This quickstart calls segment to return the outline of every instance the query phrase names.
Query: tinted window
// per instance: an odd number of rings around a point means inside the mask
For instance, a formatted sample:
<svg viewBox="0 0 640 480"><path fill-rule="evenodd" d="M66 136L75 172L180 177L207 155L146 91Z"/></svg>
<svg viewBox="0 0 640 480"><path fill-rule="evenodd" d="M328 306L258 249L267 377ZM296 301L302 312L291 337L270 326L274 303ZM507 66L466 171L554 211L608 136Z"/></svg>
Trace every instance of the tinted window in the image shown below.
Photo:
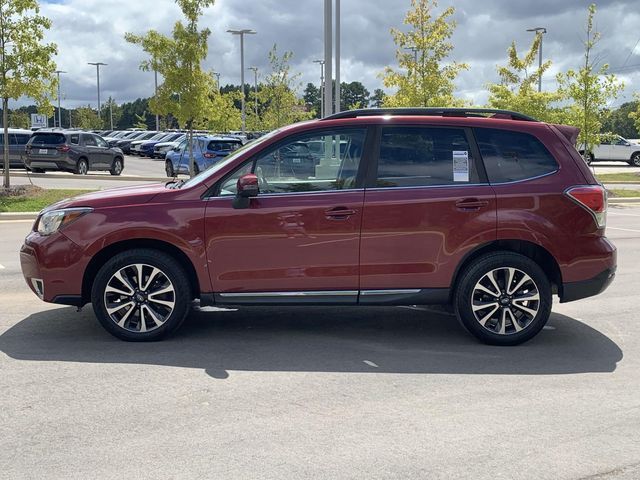
<svg viewBox="0 0 640 480"><path fill-rule="evenodd" d="M378 163L377 187L386 187L422 186L478 183L479 179L464 130L452 128L416 127L384 127L382 133Z"/></svg>
<svg viewBox="0 0 640 480"><path fill-rule="evenodd" d="M85 146L97 146L97 144L95 138L91 135L87 135L89 134L85 135L82 135L83 141Z"/></svg>
<svg viewBox="0 0 640 480"><path fill-rule="evenodd" d="M36 132L32 135L30 143L33 145L57 145L65 143L65 136L60 133L46 133L44 132L40 133Z"/></svg>
<svg viewBox="0 0 640 480"><path fill-rule="evenodd" d="M553 172L558 168L557 162L540 141L533 136L529 134L504 130L486 129L479 128L475 130L477 140L490 182L495 183L500 183L527 179Z"/></svg>
<svg viewBox="0 0 640 480"><path fill-rule="evenodd" d="M108 146L107 142L100 137L98 136L94 136L97 146L105 148L108 148Z"/></svg>
<svg viewBox="0 0 640 480"><path fill-rule="evenodd" d="M357 174L364 146L366 129L345 129L339 131L307 134L299 136L261 154L253 161L246 163L224 181L221 187L221 195L235 195L237 179L244 174L253 171L260 180L260 194L299 192L327 191L354 188ZM309 148L308 143L319 142L325 143L324 155L317 155ZM343 143L345 148L336 148Z"/></svg>
<svg viewBox="0 0 640 480"><path fill-rule="evenodd" d="M31 136L30 134L16 134L16 143L19 145L26 145L29 140Z"/></svg>
<svg viewBox="0 0 640 480"><path fill-rule="evenodd" d="M214 141L210 141L207 147L208 150L215 151L232 151L238 148L242 144L234 142Z"/></svg>
<svg viewBox="0 0 640 480"><path fill-rule="evenodd" d="M69 136L70 142L72 144L78 145L79 143L79 134L73 134Z"/></svg>

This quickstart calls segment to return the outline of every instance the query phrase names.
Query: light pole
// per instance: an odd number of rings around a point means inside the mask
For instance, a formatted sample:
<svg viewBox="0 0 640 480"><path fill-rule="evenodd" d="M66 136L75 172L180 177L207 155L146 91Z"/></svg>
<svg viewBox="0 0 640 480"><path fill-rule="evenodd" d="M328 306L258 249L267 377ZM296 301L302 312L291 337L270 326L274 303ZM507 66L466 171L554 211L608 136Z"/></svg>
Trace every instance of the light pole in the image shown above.
<svg viewBox="0 0 640 480"><path fill-rule="evenodd" d="M341 70L340 65L341 32L340 21L340 0L335 0L335 80L336 84L335 89L335 106L334 110L336 114L341 111L341 81L340 74Z"/></svg>
<svg viewBox="0 0 640 480"><path fill-rule="evenodd" d="M61 93L60 78L60 74L67 73L66 71L56 70L55 72L57 76L57 85L58 107L58 127L62 128L61 115Z"/></svg>
<svg viewBox="0 0 640 480"><path fill-rule="evenodd" d="M333 99L333 87L332 83L333 75L332 69L333 59L333 50L332 39L333 27L332 4L332 0L324 0L324 53L325 75L324 104L324 117L332 115Z"/></svg>
<svg viewBox="0 0 640 480"><path fill-rule="evenodd" d="M216 75L216 82L218 90L218 92L219 94L221 90L220 85L220 75L222 75L218 72L212 71L212 73L215 77Z"/></svg>
<svg viewBox="0 0 640 480"><path fill-rule="evenodd" d="M97 78L97 89L98 111L98 116L101 121L101 113L100 92L100 66L104 66L108 65L106 63L98 62L88 62L89 65L94 65L96 66Z"/></svg>
<svg viewBox="0 0 640 480"><path fill-rule="evenodd" d="M254 97L255 105L255 111L256 121L257 123L258 115L258 80L257 82L258 74L258 67L254 66L248 68L254 72L254 83L255 99Z"/></svg>
<svg viewBox="0 0 640 480"><path fill-rule="evenodd" d="M110 127L112 131L114 130L113 123L113 112L112 108L113 104L113 100L110 96L109 101L109 105L110 123Z"/></svg>
<svg viewBox="0 0 640 480"><path fill-rule="evenodd" d="M409 50L413 52L414 56L414 73L415 75L415 70L417 70L418 56L418 48L415 46L407 46L409 47L404 47L405 50Z"/></svg>
<svg viewBox="0 0 640 480"><path fill-rule="evenodd" d="M319 60L314 60L313 63L317 63L319 64L321 69L320 78L320 89L319 93L321 106L321 110L320 114L322 119L325 115L324 100L323 96L324 86L324 64L325 64L324 60L317 59Z"/></svg>
<svg viewBox="0 0 640 480"><path fill-rule="evenodd" d="M250 29L246 29L236 30L230 29L226 32L236 35L240 36L241 64L241 94L242 92L241 102L242 132L244 135L246 128L245 96L244 65L244 34L257 34L254 30Z"/></svg>
<svg viewBox="0 0 640 480"><path fill-rule="evenodd" d="M528 32L535 32L536 35L540 35L539 54L539 71L538 88L538 92L541 92L542 82L542 73L541 69L542 65L542 54L543 38L543 34L547 34L547 29L543 27L535 27L537 28L527 29Z"/></svg>

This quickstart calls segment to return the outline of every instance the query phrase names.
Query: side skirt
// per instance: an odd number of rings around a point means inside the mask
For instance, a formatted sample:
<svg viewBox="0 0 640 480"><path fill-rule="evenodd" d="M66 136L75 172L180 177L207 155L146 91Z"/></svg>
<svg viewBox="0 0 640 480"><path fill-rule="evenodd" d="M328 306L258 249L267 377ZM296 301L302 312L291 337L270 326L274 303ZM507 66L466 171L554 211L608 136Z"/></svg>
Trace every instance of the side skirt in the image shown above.
<svg viewBox="0 0 640 480"><path fill-rule="evenodd" d="M283 306L306 305L365 305L416 305L447 304L450 300L450 288L436 288L434 289L409 289L342 291L324 291L246 292L207 293L201 294L200 301L201 306L228 305L240 306L245 305L279 305Z"/></svg>

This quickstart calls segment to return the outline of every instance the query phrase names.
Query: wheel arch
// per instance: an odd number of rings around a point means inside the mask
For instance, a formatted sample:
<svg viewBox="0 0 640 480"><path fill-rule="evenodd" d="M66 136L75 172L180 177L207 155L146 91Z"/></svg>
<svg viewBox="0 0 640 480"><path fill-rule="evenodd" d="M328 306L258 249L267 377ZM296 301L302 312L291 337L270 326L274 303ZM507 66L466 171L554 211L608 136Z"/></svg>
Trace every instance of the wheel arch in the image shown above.
<svg viewBox="0 0 640 480"><path fill-rule="evenodd" d="M200 286L197 274L194 265L187 255L174 245L170 243L160 240L147 238L137 238L113 243L105 247L96 253L92 258L85 269L82 282L82 299L84 303L89 303L91 298L91 291L95 277L101 266L110 258L125 251L134 249L145 248L161 251L171 256L179 262L184 268L190 283L194 297L197 298L200 296Z"/></svg>
<svg viewBox="0 0 640 480"><path fill-rule="evenodd" d="M452 279L450 291L452 297L454 293L461 274L465 269L469 265L476 259L486 254L499 251L518 253L529 258L538 264L542 269L551 283L553 293L559 293L562 287L562 274L558 263L551 253L543 247L530 241L515 239L500 239L479 246L467 253L457 267L455 271Z"/></svg>

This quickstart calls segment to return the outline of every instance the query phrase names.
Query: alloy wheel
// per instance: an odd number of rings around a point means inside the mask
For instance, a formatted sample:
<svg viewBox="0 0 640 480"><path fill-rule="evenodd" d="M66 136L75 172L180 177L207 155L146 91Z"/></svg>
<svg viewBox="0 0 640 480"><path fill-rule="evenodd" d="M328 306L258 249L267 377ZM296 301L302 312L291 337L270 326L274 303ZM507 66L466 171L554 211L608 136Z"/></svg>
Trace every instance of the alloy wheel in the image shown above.
<svg viewBox="0 0 640 480"><path fill-rule="evenodd" d="M518 333L527 328L536 317L540 308L540 295L537 285L529 275L521 270L511 267L502 267L490 271L481 277L474 287L471 299L471 305L474 316L480 325L494 334L507 335Z"/></svg>
<svg viewBox="0 0 640 480"><path fill-rule="evenodd" d="M169 318L174 310L176 303L176 294L174 286L166 274L158 268L151 265L137 263L123 267L113 274L107 283L104 293L104 303L107 313L113 322L120 327L131 332L140 333L150 332L162 326Z"/></svg>

